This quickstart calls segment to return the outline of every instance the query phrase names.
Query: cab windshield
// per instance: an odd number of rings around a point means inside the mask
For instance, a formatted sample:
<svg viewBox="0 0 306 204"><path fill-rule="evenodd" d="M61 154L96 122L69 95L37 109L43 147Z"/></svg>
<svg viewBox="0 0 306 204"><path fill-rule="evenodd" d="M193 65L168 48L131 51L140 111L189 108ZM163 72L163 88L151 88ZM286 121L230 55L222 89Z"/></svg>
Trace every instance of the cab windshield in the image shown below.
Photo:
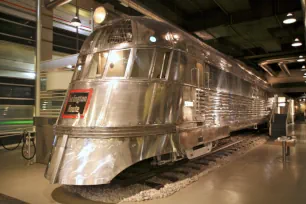
<svg viewBox="0 0 306 204"><path fill-rule="evenodd" d="M155 79L165 79L167 73L170 57L171 50L167 49L157 48L143 48L139 49L135 49L113 50L80 56L77 63L75 73L73 79L76 80L88 79L105 78L139 78L148 79L150 78Z"/></svg>

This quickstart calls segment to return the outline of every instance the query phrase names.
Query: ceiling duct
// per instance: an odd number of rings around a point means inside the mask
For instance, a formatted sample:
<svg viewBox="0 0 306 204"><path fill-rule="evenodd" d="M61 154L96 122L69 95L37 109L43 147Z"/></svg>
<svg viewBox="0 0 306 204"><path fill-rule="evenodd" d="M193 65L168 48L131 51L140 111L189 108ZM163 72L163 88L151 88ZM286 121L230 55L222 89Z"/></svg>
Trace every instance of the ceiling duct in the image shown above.
<svg viewBox="0 0 306 204"><path fill-rule="evenodd" d="M55 8L56 7L61 6L65 4L69 3L73 0L44 0L44 1L46 8L50 9L51 10Z"/></svg>
<svg viewBox="0 0 306 204"><path fill-rule="evenodd" d="M288 58L282 57L284 58L278 58L265 60L258 63L258 65L264 69L270 76L276 77L276 74L269 65L272 64L277 63L282 71L288 76L290 76L290 72L286 64L293 63L297 62L298 57L286 57Z"/></svg>
<svg viewBox="0 0 306 204"><path fill-rule="evenodd" d="M283 62L279 62L278 64L280 68L287 76L291 76L291 75L286 63Z"/></svg>
<svg viewBox="0 0 306 204"><path fill-rule="evenodd" d="M276 74L269 65L269 63L265 61L262 62L261 63L260 61L259 66L265 70L269 75L275 77L276 75Z"/></svg>

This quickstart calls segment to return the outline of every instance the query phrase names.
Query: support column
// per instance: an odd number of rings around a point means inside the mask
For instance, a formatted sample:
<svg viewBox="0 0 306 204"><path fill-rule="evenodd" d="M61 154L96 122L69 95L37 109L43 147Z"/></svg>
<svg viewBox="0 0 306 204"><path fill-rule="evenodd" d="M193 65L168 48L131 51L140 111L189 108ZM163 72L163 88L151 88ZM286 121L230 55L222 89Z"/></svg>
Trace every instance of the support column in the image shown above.
<svg viewBox="0 0 306 204"><path fill-rule="evenodd" d="M45 8L42 4L42 0L36 0L36 27L37 25L36 32L36 48L35 65L36 81L35 85L36 89L35 96L35 117L39 117L40 115L40 90L41 86L40 81L40 65L41 61L50 60L52 59L53 45L53 12Z"/></svg>
<svg viewBox="0 0 306 204"><path fill-rule="evenodd" d="M40 70L41 52L41 0L36 0L36 43L35 62L35 74L36 72L35 81L35 117L38 117L40 114Z"/></svg>

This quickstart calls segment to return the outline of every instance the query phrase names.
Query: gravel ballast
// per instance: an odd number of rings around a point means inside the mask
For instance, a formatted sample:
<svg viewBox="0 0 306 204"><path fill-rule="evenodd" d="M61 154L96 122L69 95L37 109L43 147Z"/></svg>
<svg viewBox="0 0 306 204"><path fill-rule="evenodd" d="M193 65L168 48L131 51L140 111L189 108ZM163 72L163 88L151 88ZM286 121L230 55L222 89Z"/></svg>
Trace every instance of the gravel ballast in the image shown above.
<svg viewBox="0 0 306 204"><path fill-rule="evenodd" d="M125 187L122 187L118 185L106 185L84 186L64 186L69 192L78 194L83 197L90 200L109 203L130 202L149 200L163 198L167 197L184 188L196 181L201 177L216 169L229 163L243 155L254 148L266 142L268 138L264 137L253 137L258 139L253 142L240 148L238 144L239 150L230 155L219 158L216 162L210 162L209 165L204 166L198 165L202 168L198 170L188 168L188 170L183 166L175 169L182 170L190 172L186 175L178 173L172 172L167 172L164 174L171 175L175 176L180 179L176 182L172 182L158 177L154 177L148 180L157 183L164 184L164 186L158 190L141 184L136 184Z"/></svg>

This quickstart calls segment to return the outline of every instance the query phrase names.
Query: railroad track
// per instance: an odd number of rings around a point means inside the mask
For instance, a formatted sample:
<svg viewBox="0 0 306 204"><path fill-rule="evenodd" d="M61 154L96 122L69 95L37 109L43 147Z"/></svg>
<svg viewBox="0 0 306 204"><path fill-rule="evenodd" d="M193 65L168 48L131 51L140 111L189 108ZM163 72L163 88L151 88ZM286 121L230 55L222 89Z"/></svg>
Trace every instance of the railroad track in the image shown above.
<svg viewBox="0 0 306 204"><path fill-rule="evenodd" d="M112 182L112 184L118 184L121 186L126 187L130 185L139 184L145 185L151 188L159 189L163 187L166 183L172 183L180 180L182 176L186 178L190 174L195 171L200 172L209 166L211 162L217 163L219 159L227 157L244 148L255 142L261 138L256 133L247 136L239 135L230 137L220 141L219 145L211 152L207 154L192 160L184 159L171 164L160 166L152 166L149 161L144 161L137 165L132 166L117 176ZM234 139L236 141L231 141Z"/></svg>

